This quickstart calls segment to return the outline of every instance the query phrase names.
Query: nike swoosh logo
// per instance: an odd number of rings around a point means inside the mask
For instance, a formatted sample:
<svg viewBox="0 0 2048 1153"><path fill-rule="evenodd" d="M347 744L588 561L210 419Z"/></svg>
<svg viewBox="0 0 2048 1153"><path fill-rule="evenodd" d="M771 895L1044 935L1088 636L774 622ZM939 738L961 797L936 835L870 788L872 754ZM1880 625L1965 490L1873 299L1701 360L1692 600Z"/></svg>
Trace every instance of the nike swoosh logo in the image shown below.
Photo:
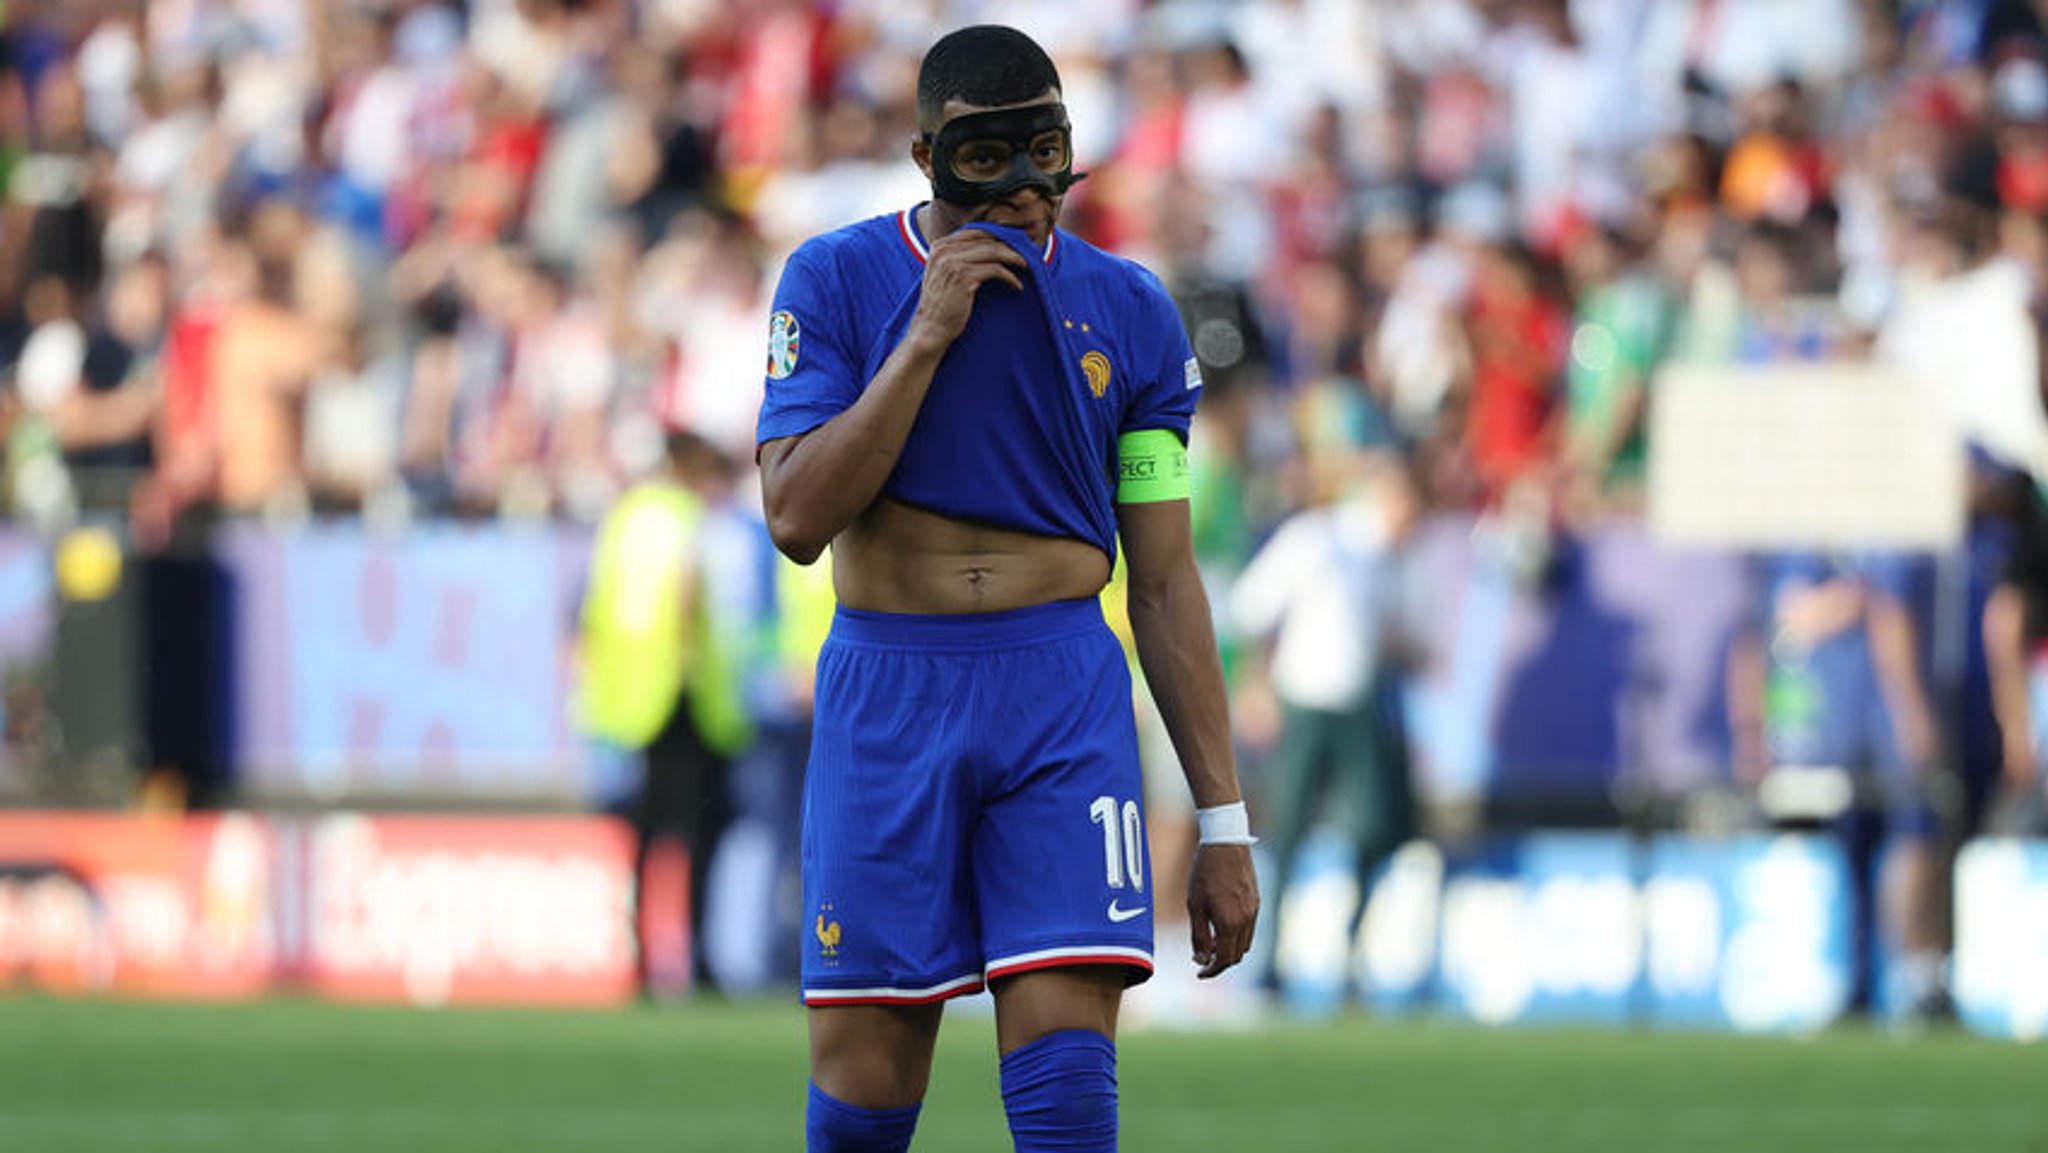
<svg viewBox="0 0 2048 1153"><path fill-rule="evenodd" d="M1120 907L1117 901L1113 900L1108 906L1107 913L1108 919L1114 923L1121 923L1145 914L1148 910L1144 907L1125 909Z"/></svg>

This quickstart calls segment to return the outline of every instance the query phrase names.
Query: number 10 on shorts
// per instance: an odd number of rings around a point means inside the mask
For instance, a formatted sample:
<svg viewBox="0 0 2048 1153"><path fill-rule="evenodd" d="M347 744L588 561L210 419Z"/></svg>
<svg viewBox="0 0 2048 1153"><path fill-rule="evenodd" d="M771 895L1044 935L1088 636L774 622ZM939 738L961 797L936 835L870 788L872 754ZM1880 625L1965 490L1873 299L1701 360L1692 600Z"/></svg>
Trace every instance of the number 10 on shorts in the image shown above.
<svg viewBox="0 0 2048 1153"><path fill-rule="evenodd" d="M1102 795L1094 799L1090 806L1090 820L1102 827L1107 884L1113 889L1131 888L1143 892L1145 849L1139 806L1135 800L1118 801L1114 796Z"/></svg>

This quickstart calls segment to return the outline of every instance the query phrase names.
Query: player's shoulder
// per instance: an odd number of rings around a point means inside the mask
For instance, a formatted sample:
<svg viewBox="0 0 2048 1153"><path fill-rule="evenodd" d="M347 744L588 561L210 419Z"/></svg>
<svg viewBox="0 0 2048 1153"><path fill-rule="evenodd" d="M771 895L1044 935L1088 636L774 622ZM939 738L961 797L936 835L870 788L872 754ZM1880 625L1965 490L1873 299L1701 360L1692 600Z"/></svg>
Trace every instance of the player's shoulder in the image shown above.
<svg viewBox="0 0 2048 1153"><path fill-rule="evenodd" d="M798 245L792 254L792 262L811 267L834 266L871 261L885 254L891 254L905 243L902 236L902 211L876 215L813 235Z"/></svg>

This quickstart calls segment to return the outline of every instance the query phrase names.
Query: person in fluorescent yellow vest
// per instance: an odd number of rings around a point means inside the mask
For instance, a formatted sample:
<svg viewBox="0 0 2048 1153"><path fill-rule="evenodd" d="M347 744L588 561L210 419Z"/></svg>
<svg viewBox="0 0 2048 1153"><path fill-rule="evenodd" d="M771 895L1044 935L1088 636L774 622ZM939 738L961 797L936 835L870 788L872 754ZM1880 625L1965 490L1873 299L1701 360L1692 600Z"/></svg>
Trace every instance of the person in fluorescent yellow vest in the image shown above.
<svg viewBox="0 0 2048 1153"><path fill-rule="evenodd" d="M744 643L726 635L709 606L705 540L717 507L730 483L731 465L693 433L675 433L668 438L661 469L623 493L607 513L596 534L581 615L577 712L581 729L590 736L640 755L642 786L629 809L637 839L636 887L645 895L649 860L665 839L679 841L689 865L688 910L695 987L716 986L701 962L707 868L719 835L729 818L728 766L753 736L733 665ZM643 988L653 994L655 982L644 937L640 959Z"/></svg>

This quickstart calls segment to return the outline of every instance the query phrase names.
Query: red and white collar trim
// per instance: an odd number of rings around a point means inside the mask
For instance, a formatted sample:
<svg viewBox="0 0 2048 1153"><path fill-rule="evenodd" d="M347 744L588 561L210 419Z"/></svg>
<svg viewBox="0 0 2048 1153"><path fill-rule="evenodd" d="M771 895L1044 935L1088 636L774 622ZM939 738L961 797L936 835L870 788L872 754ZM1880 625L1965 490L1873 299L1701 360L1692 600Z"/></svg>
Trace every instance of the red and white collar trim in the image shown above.
<svg viewBox="0 0 2048 1153"><path fill-rule="evenodd" d="M929 247L917 227L915 219L916 210L924 205L920 204L899 212L897 219L899 234L919 263L927 263L929 256ZM1049 265L1052 261L1058 245L1058 230L1056 226L1050 231L1043 249L1043 262Z"/></svg>

